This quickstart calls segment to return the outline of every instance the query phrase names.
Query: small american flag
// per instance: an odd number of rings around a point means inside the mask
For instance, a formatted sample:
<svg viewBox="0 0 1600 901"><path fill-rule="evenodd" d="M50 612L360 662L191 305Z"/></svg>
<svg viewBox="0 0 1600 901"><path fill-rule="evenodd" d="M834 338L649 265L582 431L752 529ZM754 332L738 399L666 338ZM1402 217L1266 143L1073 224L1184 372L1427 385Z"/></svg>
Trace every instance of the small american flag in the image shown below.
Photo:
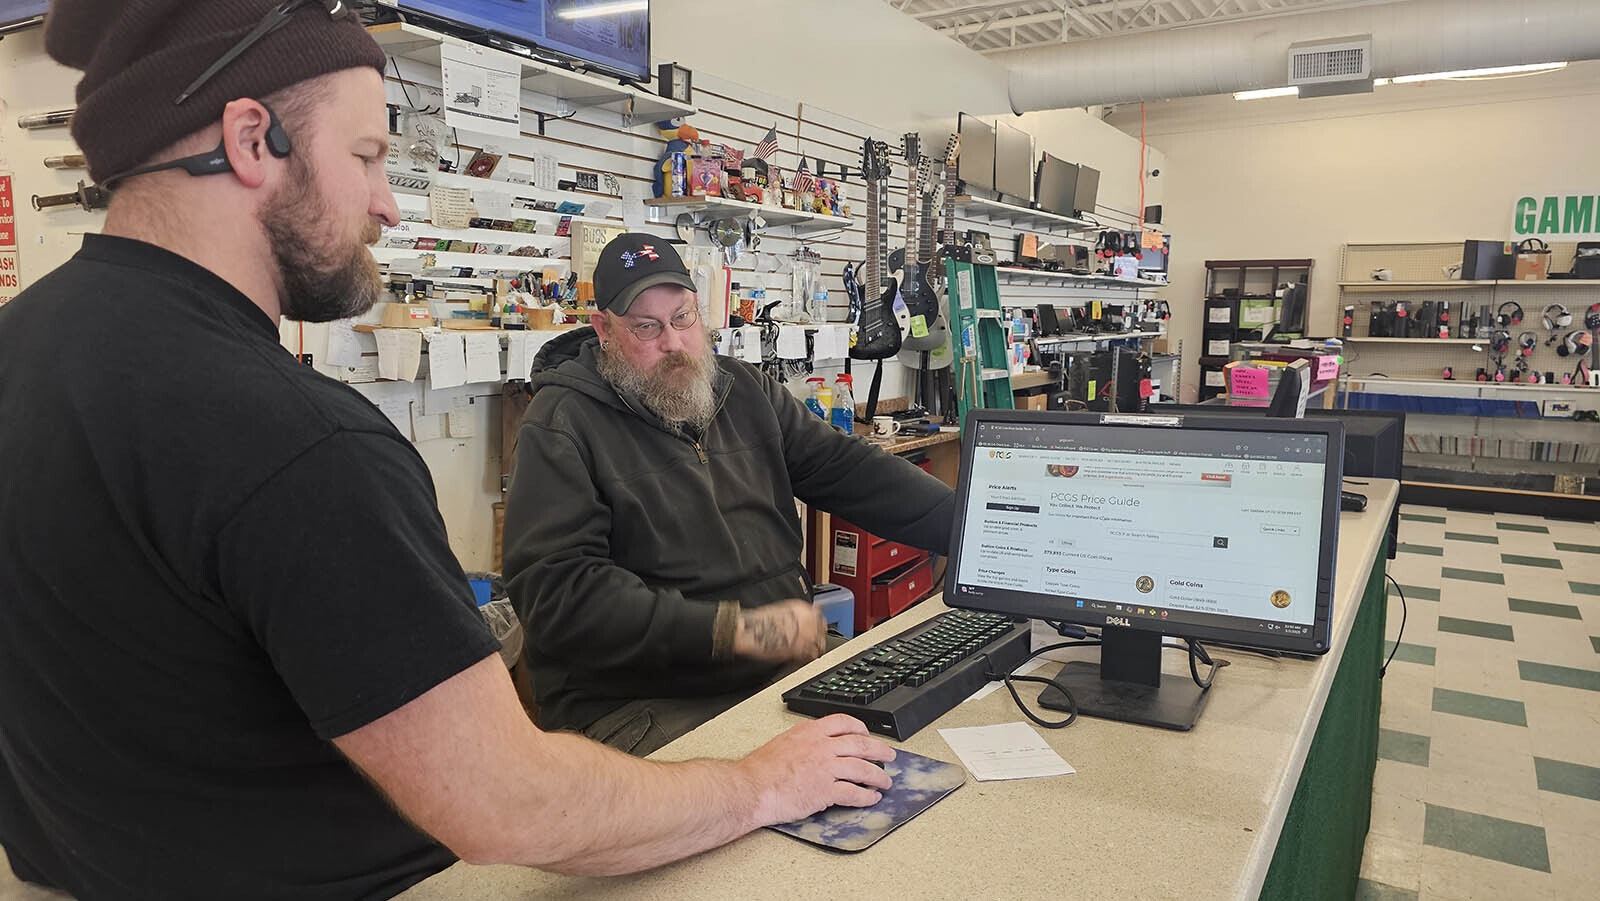
<svg viewBox="0 0 1600 901"><path fill-rule="evenodd" d="M815 187L815 181L808 169L808 165L805 159L802 159L792 181L792 186L795 191L803 193L810 191Z"/></svg>
<svg viewBox="0 0 1600 901"><path fill-rule="evenodd" d="M769 161L774 156L778 149L777 135L774 127L770 128L766 135L756 147L754 153L755 157L764 161Z"/></svg>

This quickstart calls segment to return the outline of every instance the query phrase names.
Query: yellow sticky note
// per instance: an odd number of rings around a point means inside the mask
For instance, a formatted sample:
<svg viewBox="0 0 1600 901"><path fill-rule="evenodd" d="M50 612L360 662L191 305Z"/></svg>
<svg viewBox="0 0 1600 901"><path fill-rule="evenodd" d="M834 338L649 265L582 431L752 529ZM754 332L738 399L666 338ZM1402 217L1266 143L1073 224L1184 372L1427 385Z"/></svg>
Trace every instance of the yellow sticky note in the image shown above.
<svg viewBox="0 0 1600 901"><path fill-rule="evenodd" d="M925 338L930 334L925 315L918 315L911 318L910 323L910 333L913 337L920 338Z"/></svg>

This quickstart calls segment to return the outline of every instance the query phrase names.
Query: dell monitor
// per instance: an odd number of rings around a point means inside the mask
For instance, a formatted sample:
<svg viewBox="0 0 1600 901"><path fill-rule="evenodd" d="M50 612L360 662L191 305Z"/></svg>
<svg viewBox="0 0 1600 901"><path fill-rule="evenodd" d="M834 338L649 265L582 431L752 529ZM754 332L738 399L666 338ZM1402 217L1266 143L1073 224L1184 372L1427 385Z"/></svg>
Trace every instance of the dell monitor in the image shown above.
<svg viewBox="0 0 1600 901"><path fill-rule="evenodd" d="M1192 728L1211 691L1186 677L1161 675L1163 635L1307 655L1329 651L1344 428L1336 421L1178 415L1136 415L978 409L966 421L945 602L951 606L1100 628L1100 661L1067 663L1054 680L1071 693L1071 700L1048 688L1039 700L1047 706L1075 706L1083 714L1181 730Z"/></svg>
<svg viewBox="0 0 1600 901"><path fill-rule="evenodd" d="M959 116L958 130L961 141L957 165L958 180L969 188L993 190L995 186L996 130L982 120L962 112Z"/></svg>
<svg viewBox="0 0 1600 901"><path fill-rule="evenodd" d="M586 67L633 80L648 80L650 73L650 15L647 1L620 3L610 0L542 0L526 3L503 0L458 0L448 3L431 0L380 0L383 4L470 39L485 37L491 42L504 41L577 62Z"/></svg>
<svg viewBox="0 0 1600 901"><path fill-rule="evenodd" d="M998 123L994 178L994 188L1003 198L1008 197L1024 205L1032 204L1033 196L1033 140L1031 135L1004 123Z"/></svg>
<svg viewBox="0 0 1600 901"><path fill-rule="evenodd" d="M48 0L0 0L0 35L7 34L40 24L48 8Z"/></svg>
<svg viewBox="0 0 1600 901"><path fill-rule="evenodd" d="M1044 152L1039 160L1036 177L1036 206L1043 211L1071 217L1075 212L1076 188L1080 167Z"/></svg>
<svg viewBox="0 0 1600 901"><path fill-rule="evenodd" d="M1085 165L1080 166L1073 205L1074 215L1082 216L1093 214L1097 205L1100 171Z"/></svg>

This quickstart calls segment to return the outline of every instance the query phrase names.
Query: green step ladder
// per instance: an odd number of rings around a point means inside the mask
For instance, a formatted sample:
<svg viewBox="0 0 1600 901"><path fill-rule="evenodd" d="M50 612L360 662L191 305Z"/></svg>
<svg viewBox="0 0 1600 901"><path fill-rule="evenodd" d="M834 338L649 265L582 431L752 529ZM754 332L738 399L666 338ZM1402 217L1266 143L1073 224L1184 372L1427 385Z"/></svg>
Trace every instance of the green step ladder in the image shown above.
<svg viewBox="0 0 1600 901"><path fill-rule="evenodd" d="M957 357L955 365L958 384L958 410L963 426L968 411L975 408L1016 409L1010 378L1010 342L1001 306L995 267L946 259L946 282L949 304L957 326L954 341Z"/></svg>

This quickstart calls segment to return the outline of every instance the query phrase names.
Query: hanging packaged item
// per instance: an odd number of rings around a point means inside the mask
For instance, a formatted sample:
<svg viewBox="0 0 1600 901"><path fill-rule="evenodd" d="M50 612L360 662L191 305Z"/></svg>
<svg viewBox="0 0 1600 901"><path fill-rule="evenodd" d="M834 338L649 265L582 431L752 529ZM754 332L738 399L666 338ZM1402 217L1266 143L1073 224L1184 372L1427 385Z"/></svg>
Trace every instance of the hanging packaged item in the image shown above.
<svg viewBox="0 0 1600 901"><path fill-rule="evenodd" d="M1573 277L1577 279L1600 279L1600 242L1578 242L1576 246L1574 260L1571 272Z"/></svg>

